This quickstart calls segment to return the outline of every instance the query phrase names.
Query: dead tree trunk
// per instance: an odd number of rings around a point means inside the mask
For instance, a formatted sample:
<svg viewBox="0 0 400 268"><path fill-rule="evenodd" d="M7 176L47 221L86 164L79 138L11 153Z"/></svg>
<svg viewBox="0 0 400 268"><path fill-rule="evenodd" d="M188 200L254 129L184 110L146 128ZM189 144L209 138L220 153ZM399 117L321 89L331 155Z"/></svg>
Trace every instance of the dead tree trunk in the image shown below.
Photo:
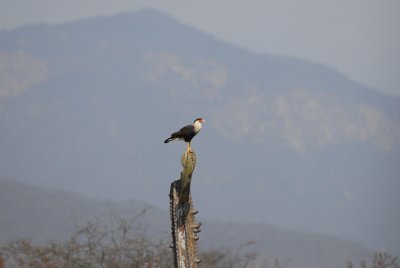
<svg viewBox="0 0 400 268"><path fill-rule="evenodd" d="M193 268L197 267L201 260L198 256L197 247L198 234L200 231L200 224L196 223L195 216L198 212L194 207L190 190L191 179L196 163L196 154L192 151L184 153L181 160L183 168L180 179L171 183L170 192L170 214L172 225L171 229L173 242L171 246L173 249L175 268Z"/></svg>

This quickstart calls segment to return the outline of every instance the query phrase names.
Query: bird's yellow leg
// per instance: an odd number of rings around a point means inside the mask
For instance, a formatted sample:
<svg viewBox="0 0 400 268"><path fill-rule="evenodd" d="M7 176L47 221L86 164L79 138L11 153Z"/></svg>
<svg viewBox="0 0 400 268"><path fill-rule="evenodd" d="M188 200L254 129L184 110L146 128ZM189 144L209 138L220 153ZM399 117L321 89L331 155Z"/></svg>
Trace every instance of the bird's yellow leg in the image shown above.
<svg viewBox="0 0 400 268"><path fill-rule="evenodd" d="M190 147L190 142L188 142L187 145L187 152L191 152L192 150L191 145Z"/></svg>

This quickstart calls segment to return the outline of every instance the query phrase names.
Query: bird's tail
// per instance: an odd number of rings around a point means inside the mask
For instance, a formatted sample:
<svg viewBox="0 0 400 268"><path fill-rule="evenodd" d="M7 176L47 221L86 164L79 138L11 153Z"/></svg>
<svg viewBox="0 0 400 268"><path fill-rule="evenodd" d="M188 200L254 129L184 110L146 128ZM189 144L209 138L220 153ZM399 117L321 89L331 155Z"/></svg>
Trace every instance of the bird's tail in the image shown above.
<svg viewBox="0 0 400 268"><path fill-rule="evenodd" d="M166 143L167 143L175 139L171 137L167 139L163 142Z"/></svg>

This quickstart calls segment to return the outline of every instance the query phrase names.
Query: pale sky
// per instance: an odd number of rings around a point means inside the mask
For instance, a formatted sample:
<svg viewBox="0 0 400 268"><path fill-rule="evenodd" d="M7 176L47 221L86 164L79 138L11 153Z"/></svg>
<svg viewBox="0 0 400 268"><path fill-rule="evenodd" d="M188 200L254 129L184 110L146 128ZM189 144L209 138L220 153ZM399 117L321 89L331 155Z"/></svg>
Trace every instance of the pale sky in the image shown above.
<svg viewBox="0 0 400 268"><path fill-rule="evenodd" d="M46 0L0 0L0 29L10 29L31 23L46 22L51 23L69 21L92 16L134 11L143 7L151 7L169 14L181 21L213 35L219 39L227 41L259 53L270 53L298 57L329 65L355 80L378 90L391 94L400 95L400 0L337 0L333 1L315 0L251 0L247 1L213 0L192 1L188 0Z"/></svg>

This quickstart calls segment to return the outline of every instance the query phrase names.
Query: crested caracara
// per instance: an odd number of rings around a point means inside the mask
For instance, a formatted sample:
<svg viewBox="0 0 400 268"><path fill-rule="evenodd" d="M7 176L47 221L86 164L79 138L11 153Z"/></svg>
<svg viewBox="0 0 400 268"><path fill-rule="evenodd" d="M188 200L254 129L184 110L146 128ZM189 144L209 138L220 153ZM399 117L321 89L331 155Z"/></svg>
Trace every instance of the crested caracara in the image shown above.
<svg viewBox="0 0 400 268"><path fill-rule="evenodd" d="M179 131L172 133L170 137L165 140L164 143L167 143L174 140L184 140L187 144L187 151L191 151L190 143L194 136L202 129L202 124L206 121L202 118L197 118L192 125L188 125L184 127L182 127Z"/></svg>

